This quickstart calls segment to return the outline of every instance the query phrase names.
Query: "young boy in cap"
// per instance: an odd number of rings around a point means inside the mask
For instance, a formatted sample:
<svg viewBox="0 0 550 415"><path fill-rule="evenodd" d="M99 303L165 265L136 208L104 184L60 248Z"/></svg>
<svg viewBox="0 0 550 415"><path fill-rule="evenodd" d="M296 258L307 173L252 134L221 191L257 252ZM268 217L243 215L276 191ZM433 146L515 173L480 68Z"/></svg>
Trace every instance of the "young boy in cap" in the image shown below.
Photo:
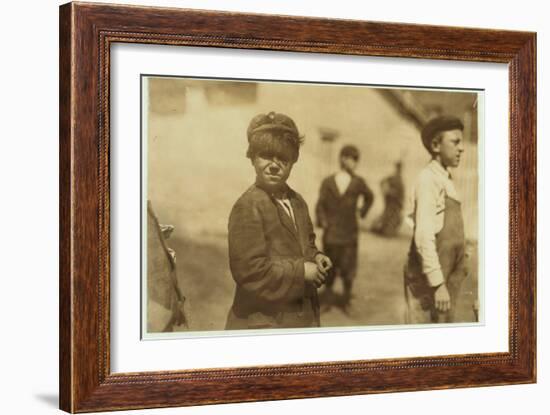
<svg viewBox="0 0 550 415"><path fill-rule="evenodd" d="M463 150L463 124L458 118L449 116L439 116L426 124L421 133L422 143L431 155L432 159L419 175L414 192L414 209L412 216L414 223L414 233L405 270L405 296L407 304L406 322L418 324L446 322L454 322L455 304L460 290L460 286L467 273L464 258L465 239L460 200L456 191L449 169L458 167Z"/></svg>
<svg viewBox="0 0 550 415"><path fill-rule="evenodd" d="M358 245L358 223L357 214L358 200L362 195L362 204L359 210L359 217L364 218L372 205L373 199L373 194L363 178L355 174L359 158L359 151L354 145L346 145L340 151L340 171L324 179L321 185L319 199L316 207L317 223L323 230L323 251L332 259L334 266L326 280L326 288L327 308L330 308L334 296L332 290L333 283L337 273L342 277L344 287L343 306L345 312L349 314L352 287L356 272Z"/></svg>
<svg viewBox="0 0 550 415"><path fill-rule="evenodd" d="M237 200L230 214L228 229L229 257L231 273L237 285L233 303L228 315L226 329L297 328L320 326L317 290L324 282L331 264L330 259L316 248L313 228L306 203L303 198L286 184L294 164L298 159L302 139L293 120L285 114L271 113L258 115L252 119L247 131L248 143L247 156L251 161L256 173L255 183Z"/></svg>

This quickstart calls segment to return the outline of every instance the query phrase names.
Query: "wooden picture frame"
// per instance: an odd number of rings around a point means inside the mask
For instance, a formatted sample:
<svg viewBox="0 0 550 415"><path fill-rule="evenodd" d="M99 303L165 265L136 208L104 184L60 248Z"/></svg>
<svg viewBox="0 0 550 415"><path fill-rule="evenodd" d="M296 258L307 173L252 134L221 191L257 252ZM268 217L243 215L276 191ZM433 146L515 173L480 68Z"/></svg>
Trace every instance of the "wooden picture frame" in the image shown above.
<svg viewBox="0 0 550 415"><path fill-rule="evenodd" d="M536 39L536 33L357 21L97 4L70 3L60 7L60 408L69 412L83 412L328 396L525 383L536 382ZM510 150L509 227L509 352L413 358L295 364L273 366L134 373L110 373L110 219L109 164L110 132L109 92L110 48L115 43L133 43L269 50L504 63L509 64L509 140Z"/></svg>

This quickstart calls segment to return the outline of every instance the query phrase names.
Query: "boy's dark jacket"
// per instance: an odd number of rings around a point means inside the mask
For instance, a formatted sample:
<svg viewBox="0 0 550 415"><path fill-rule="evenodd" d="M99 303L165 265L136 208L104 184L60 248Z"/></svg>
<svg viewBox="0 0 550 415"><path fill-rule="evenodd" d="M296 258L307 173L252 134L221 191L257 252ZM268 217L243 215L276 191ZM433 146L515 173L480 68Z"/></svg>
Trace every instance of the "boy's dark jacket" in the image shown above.
<svg viewBox="0 0 550 415"><path fill-rule="evenodd" d="M294 227L293 221L276 200L266 191L254 183L236 202L230 214L228 229L230 266L233 277L237 284L233 305L229 313L226 329L309 327L319 326L319 305L316 288L304 282L304 261L313 261L318 251L315 245L315 237L306 202L300 195L289 188L287 194L290 200L298 229Z"/></svg>
<svg viewBox="0 0 550 415"><path fill-rule="evenodd" d="M373 193L367 185L363 178L353 175L349 185L343 195L340 194L335 181L335 175L331 175L323 180L320 190L319 200L316 206L316 213L318 225L324 229L323 242L326 244L339 244L356 243L358 238L357 201L360 195L363 195L364 200L359 212L360 217L365 217L373 202Z"/></svg>

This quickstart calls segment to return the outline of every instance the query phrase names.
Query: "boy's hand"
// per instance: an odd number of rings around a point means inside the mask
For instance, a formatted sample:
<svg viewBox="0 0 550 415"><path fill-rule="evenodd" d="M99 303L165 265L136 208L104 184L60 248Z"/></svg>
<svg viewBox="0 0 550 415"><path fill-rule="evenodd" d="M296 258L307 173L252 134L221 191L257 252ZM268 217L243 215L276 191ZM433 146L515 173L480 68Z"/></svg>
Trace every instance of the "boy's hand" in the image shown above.
<svg viewBox="0 0 550 415"><path fill-rule="evenodd" d="M315 261L317 265L318 270L326 276L328 272L332 267L333 265L329 257L321 253L317 253L315 257Z"/></svg>
<svg viewBox="0 0 550 415"><path fill-rule="evenodd" d="M441 312L445 312L450 310L450 296L447 288L445 282L436 289L434 296L435 306L437 310Z"/></svg>
<svg viewBox="0 0 550 415"><path fill-rule="evenodd" d="M325 280L325 276L318 268L316 263L310 262L304 262L304 277L305 281L313 285L317 288L324 284Z"/></svg>

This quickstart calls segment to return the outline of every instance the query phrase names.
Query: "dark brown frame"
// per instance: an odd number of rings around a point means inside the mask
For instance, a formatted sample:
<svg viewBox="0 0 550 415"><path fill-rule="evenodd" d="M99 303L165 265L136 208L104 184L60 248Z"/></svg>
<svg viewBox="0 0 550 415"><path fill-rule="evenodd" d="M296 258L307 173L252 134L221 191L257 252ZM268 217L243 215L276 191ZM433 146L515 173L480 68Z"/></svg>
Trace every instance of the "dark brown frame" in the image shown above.
<svg viewBox="0 0 550 415"><path fill-rule="evenodd" d="M536 141L536 33L342 20L79 3L70 3L60 7L60 408L70 412L80 412L343 395L536 382ZM509 352L416 358L314 363L276 366L135 373L110 373L109 296L109 75L110 45L116 42L181 45L397 57L507 63L509 67L510 183Z"/></svg>

